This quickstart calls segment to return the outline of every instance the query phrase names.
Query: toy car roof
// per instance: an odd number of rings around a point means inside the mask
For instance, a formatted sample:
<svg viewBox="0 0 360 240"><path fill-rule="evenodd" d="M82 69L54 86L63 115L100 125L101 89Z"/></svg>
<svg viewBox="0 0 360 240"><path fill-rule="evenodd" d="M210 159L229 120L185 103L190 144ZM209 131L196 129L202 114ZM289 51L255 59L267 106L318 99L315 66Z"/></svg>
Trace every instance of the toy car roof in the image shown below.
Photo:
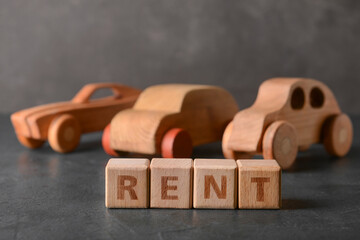
<svg viewBox="0 0 360 240"><path fill-rule="evenodd" d="M326 85L319 81L313 79L301 78L273 78L265 81L261 84L256 100L252 107L256 107L261 109L265 108L271 110L269 112L276 110L279 110L286 106L287 103L291 103L290 98L292 97L293 91L297 88L301 88L304 92L305 102L309 102L308 95L312 89L316 88L320 89L325 99L325 104L328 103L337 107L338 107L336 100L332 92Z"/></svg>
<svg viewBox="0 0 360 240"><path fill-rule="evenodd" d="M204 99L210 97L214 97L216 93L221 93L224 95L230 95L227 91L219 87L204 85L182 84L163 84L149 87L143 91L133 108L135 110L148 110L166 112L173 112L171 113L180 112L184 107L184 103L189 96L195 97L199 98L199 103ZM205 92L211 93L209 95L205 94ZM191 104L194 104L193 100Z"/></svg>

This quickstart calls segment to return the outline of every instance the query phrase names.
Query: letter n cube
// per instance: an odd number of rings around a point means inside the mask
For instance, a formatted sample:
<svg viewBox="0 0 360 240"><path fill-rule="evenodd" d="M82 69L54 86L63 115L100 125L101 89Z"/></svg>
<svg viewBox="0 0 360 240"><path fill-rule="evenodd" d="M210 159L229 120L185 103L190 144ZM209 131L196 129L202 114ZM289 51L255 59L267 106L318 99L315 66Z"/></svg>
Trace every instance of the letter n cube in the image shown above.
<svg viewBox="0 0 360 240"><path fill-rule="evenodd" d="M147 208L149 205L149 169L150 161L147 159L120 159L112 158L107 162L105 177L105 205L109 208Z"/></svg>
<svg viewBox="0 0 360 240"><path fill-rule="evenodd" d="M235 160L227 159L195 159L194 168L194 208L221 208L234 209L236 206L237 174L236 170L237 168Z"/></svg>
<svg viewBox="0 0 360 240"><path fill-rule="evenodd" d="M238 170L238 200L239 198L238 204L239 208L244 209L277 209L281 207L281 168L275 160L237 160Z"/></svg>

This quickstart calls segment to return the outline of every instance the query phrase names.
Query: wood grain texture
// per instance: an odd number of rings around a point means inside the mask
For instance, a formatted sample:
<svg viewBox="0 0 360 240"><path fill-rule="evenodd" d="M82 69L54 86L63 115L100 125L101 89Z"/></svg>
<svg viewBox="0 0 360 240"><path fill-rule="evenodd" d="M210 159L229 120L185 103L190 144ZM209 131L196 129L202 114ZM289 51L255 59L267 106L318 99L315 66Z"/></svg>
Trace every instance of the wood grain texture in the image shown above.
<svg viewBox="0 0 360 240"><path fill-rule="evenodd" d="M149 205L149 171L150 161L147 159L120 159L112 158L107 162L105 177L105 205L109 208L147 208Z"/></svg>
<svg viewBox="0 0 360 240"><path fill-rule="evenodd" d="M261 84L255 103L250 107L237 113L233 120L233 124L231 133L227 133L223 139L223 145L224 153L228 158L235 155L231 152L247 153L251 155L263 153L263 147L262 142L265 131L275 121L282 120L292 125L295 129L299 148L303 150L308 148L311 144L322 143L322 132L326 119L333 115L337 115L341 113L340 109L334 96L330 89L322 83L316 80L300 78L274 78L266 81ZM287 169L291 164L281 166Z"/></svg>
<svg viewBox="0 0 360 240"><path fill-rule="evenodd" d="M281 169L276 160L237 160L238 172L238 207L241 209L276 209L281 208Z"/></svg>
<svg viewBox="0 0 360 240"><path fill-rule="evenodd" d="M237 201L237 167L235 160L225 159L194 159L194 208L217 208L232 209L236 207Z"/></svg>
<svg viewBox="0 0 360 240"><path fill-rule="evenodd" d="M75 118L81 128L77 129L82 133L86 133L103 130L107 124L111 121L112 117L118 112L124 109L132 107L141 91L136 89L118 84L106 83L92 83L84 86L73 99L72 101L49 104L34 107L17 112L11 115L11 120L20 142L29 147L38 147L42 145L36 145L26 144L31 141L24 141L25 138L44 141L48 140L49 129L55 119L65 114L68 114ZM90 101L91 95L97 90L107 88L113 90L114 96L91 100Z"/></svg>
<svg viewBox="0 0 360 240"><path fill-rule="evenodd" d="M192 208L192 191L193 159L177 159L155 158L152 159L150 167L151 173L150 190L151 188L150 199L150 206L153 208Z"/></svg>
<svg viewBox="0 0 360 240"><path fill-rule="evenodd" d="M160 154L163 137L170 130L174 128L180 128L186 131L190 135L193 146L216 141L221 139L224 130L226 126L238 110L237 104L231 95L223 89L218 87L203 85L179 84L164 84L150 87L143 91L133 108L120 113L115 116L111 122L111 147L117 150L147 154Z"/></svg>

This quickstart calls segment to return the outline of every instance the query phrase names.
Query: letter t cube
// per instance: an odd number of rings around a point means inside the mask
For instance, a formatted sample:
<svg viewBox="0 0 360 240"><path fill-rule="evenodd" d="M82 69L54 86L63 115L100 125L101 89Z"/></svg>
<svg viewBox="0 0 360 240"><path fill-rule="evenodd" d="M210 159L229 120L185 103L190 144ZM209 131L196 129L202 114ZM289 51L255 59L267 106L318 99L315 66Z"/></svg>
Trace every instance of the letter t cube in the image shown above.
<svg viewBox="0 0 360 240"><path fill-rule="evenodd" d="M276 160L238 160L237 162L239 175L238 180L238 197L239 199L238 204L240 209L277 209L281 207L281 169Z"/></svg>
<svg viewBox="0 0 360 240"><path fill-rule="evenodd" d="M107 163L105 176L105 205L109 208L147 208L149 205L149 169L150 161L147 159L120 159L112 158Z"/></svg>

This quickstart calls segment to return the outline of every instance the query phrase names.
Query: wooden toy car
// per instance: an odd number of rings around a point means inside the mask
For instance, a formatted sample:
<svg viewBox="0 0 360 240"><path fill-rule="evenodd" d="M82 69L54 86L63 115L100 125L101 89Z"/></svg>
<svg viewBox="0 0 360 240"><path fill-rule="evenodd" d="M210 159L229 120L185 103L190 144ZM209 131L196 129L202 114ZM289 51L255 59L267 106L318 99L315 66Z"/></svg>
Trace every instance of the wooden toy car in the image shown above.
<svg viewBox="0 0 360 240"><path fill-rule="evenodd" d="M77 147L82 133L87 133L102 130L111 120L114 115L121 110L132 107L140 93L137 89L117 84L109 83L97 83L84 86L71 101L43 105L23 110L15 113L11 115L11 120L15 130L18 139L21 144L29 148L40 148L48 138L49 143L53 150L63 153L72 151ZM111 89L114 95L107 97L91 100L92 95L97 89Z"/></svg>
<svg viewBox="0 0 360 240"><path fill-rule="evenodd" d="M146 154L163 154L161 155L168 158L177 157L187 157L191 156L193 146L221 140L223 132L226 126L231 120L238 109L237 105L231 94L219 87L203 85L177 84L164 84L150 87L143 91L132 109L125 110L117 114L112 120L110 125L105 128L103 135L103 148L110 155L116 156L118 152L114 151L131 152Z"/></svg>
<svg viewBox="0 0 360 240"><path fill-rule="evenodd" d="M243 110L236 114L233 120L227 127L224 133L222 144L224 154L226 158L248 158L256 154L263 154L264 159L276 159L283 169L287 169L291 167L296 158L298 150L305 150L309 148L311 144L319 143L323 143L327 151L331 154L337 156L344 156L350 149L352 142L353 132L351 120L347 115L342 113L331 90L324 84L316 80L297 78L276 78L265 81L260 87L257 98L255 102L250 108Z"/></svg>

